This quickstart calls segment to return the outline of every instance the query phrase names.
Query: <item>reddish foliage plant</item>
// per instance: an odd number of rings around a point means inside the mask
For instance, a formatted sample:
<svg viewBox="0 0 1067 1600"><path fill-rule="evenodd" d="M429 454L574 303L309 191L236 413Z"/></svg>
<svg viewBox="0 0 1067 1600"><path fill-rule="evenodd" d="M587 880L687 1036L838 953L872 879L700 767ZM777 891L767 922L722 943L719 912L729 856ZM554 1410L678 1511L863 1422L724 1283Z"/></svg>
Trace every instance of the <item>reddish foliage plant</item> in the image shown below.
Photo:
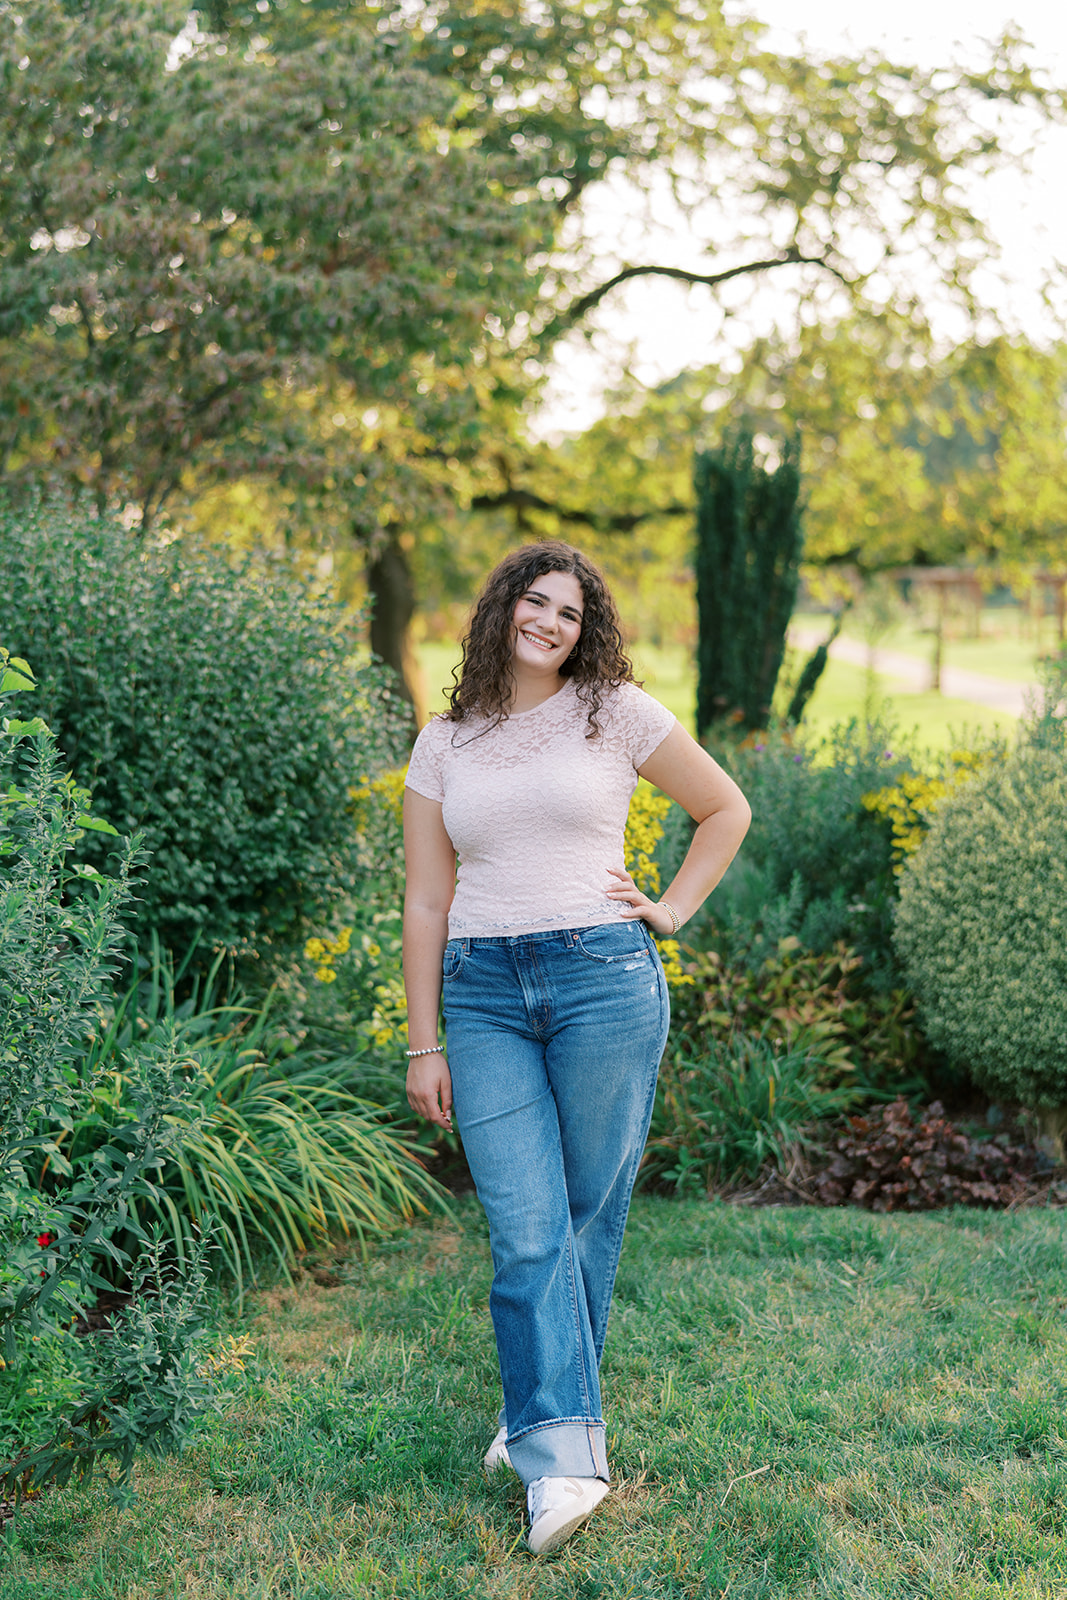
<svg viewBox="0 0 1067 1600"><path fill-rule="evenodd" d="M911 997L901 990L888 994L867 994L860 984L861 958L841 942L823 955L804 951L795 937L789 937L754 972L711 949L696 952L684 968L693 983L672 993L672 1014L676 1030L685 1034L699 1051L713 1053L718 1044L731 1044L739 1037L761 1033L782 1041L786 1048L802 1048L823 1064L823 1077L849 1082L859 1073L863 1081L908 1092L922 1083L924 1042L916 1025Z"/></svg>
<svg viewBox="0 0 1067 1600"><path fill-rule="evenodd" d="M949 1121L940 1102L934 1101L916 1122L905 1100L899 1099L867 1116L851 1116L849 1130L835 1139L830 1163L814 1180L819 1200L828 1205L855 1204L880 1212L899 1210L929 1210L956 1204L1003 1208L1026 1197L1037 1157L1033 1150L1010 1145L1005 1134L985 1141L972 1139Z"/></svg>

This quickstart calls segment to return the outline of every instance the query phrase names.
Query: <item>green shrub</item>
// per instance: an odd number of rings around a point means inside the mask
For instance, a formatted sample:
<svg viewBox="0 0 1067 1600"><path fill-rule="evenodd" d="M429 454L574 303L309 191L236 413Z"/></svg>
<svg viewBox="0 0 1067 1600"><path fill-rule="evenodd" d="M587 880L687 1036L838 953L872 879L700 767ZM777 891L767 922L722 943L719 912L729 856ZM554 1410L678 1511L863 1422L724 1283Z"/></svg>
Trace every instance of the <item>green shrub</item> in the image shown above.
<svg viewBox="0 0 1067 1600"><path fill-rule="evenodd" d="M5 1462L25 1451L33 1451L46 1444L54 1428L57 1413L68 1417L81 1401L84 1385L81 1348L72 1328L56 1326L34 1336L23 1328L16 1337L17 1359L0 1367L0 1462Z"/></svg>
<svg viewBox="0 0 1067 1600"><path fill-rule="evenodd" d="M648 1144L641 1170L642 1182L670 1187L680 1194L702 1193L715 1185L756 1180L768 1165L786 1171L795 1152L810 1145L813 1125L848 1109L855 1101L855 1091L843 1085L827 1086L828 1064L802 1047L780 1046L764 1035L738 1035L720 1050L693 1056L683 1048L670 1054L662 1065Z"/></svg>
<svg viewBox="0 0 1067 1600"><path fill-rule="evenodd" d="M349 1050L353 1042L390 1072L403 1090L404 1060L401 1052L406 1041L406 1001L402 977L403 837L402 813L405 769L397 769L360 784L351 794L360 879L357 895L334 909L331 925L317 930L304 944L303 958L295 972L295 990L286 997L298 1010L300 1027L311 1041L328 1048Z"/></svg>
<svg viewBox="0 0 1067 1600"><path fill-rule="evenodd" d="M903 872L895 938L928 1037L993 1096L1034 1108L1067 1105L1067 1031L1064 1027L1064 995L1067 991L1067 757L1061 747L1024 745L1005 762L992 764L956 791L937 813L927 838Z"/></svg>
<svg viewBox="0 0 1067 1600"><path fill-rule="evenodd" d="M285 563L249 560L235 568L220 551L184 540L147 546L114 520L46 507L0 510L0 634L11 650L32 660L41 683L40 710L53 728L78 781L89 787L121 833L141 831L152 866L137 917L142 938L153 926L173 949L234 947L292 936L335 903L356 880L349 790L361 777L395 761L405 728L403 705L372 664L355 665L355 629L342 608L310 587Z"/></svg>
<svg viewBox="0 0 1067 1600"><path fill-rule="evenodd" d="M131 1206L154 1198L153 1172L177 1148L181 1126L194 1120L187 1107L189 1067L168 1037L142 1052L131 1075L128 1117L75 1173L63 1148L66 1134L84 1112L100 1083L78 1069L107 999L125 935L120 918L130 899L136 843L124 847L117 877L107 878L71 856L87 830L111 829L87 813L88 796L64 771L50 733L40 719L5 718L0 723L0 1320L6 1376L22 1396L23 1435L14 1457L0 1457L0 1493L90 1475L100 1457L113 1457L119 1466L118 1494L127 1482L136 1449L162 1451L179 1447L205 1404L208 1386L197 1371L205 1279L205 1243L199 1240L178 1280L165 1283L158 1247L130 1222ZM99 1343L85 1354L76 1398L69 1365L58 1355L62 1329L92 1300L104 1261L134 1274L135 1284L154 1293L156 1342L168 1359L140 1366L152 1351L134 1342L122 1358ZM0 649L0 697L33 686L29 668ZM55 1386L43 1389L35 1352L43 1340ZM143 1314L134 1306L124 1324L131 1334ZM34 1180L44 1169L50 1174L47 1190Z"/></svg>
<svg viewBox="0 0 1067 1600"><path fill-rule="evenodd" d="M158 1458L181 1451L200 1416L215 1405L213 1365L207 1351L204 1302L206 1241L202 1240L177 1277L159 1239L148 1238L135 1266L129 1302L112 1316L108 1334L79 1342L81 1389L74 1404L70 1392L70 1374L62 1374L60 1392L65 1403L53 1410L51 1433L0 1468L0 1488L27 1490L50 1482L60 1487L71 1480L87 1482L98 1462L109 1457L120 1467L117 1482L109 1484L112 1496L122 1504L129 1498L129 1477L138 1451ZM34 1367L36 1346L27 1351L23 1369Z"/></svg>
<svg viewBox="0 0 1067 1600"><path fill-rule="evenodd" d="M901 981L892 945L892 910L896 895L891 826L864 806L864 795L889 785L914 764L887 725L852 721L820 739L773 729L738 748L713 752L728 765L752 805L753 821L739 854L709 905L707 916L717 931L716 941L754 967L775 951L783 938L795 937L802 948L819 954L842 942L856 950L864 962L864 981L870 986L893 990Z"/></svg>
<svg viewBox="0 0 1067 1600"><path fill-rule="evenodd" d="M407 1106L404 1088L407 1014L402 965L402 910L397 906L377 910L370 898L360 906L358 925L343 925L335 934L312 937L305 945L295 996L299 1009L299 1027L308 1043L328 1052L350 1054L354 1046L393 1083L397 1097Z"/></svg>

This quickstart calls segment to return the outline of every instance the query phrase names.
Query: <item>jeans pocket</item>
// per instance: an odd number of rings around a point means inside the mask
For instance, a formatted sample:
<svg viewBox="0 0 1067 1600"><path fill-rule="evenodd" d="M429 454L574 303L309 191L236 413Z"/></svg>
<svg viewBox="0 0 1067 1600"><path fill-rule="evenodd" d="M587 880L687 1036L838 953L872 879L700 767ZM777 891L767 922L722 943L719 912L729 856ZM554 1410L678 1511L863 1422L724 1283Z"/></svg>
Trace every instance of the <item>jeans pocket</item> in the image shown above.
<svg viewBox="0 0 1067 1600"><path fill-rule="evenodd" d="M451 940L446 945L443 953L442 964L442 975L445 980L455 978L459 973L462 967L464 959L464 952L462 940Z"/></svg>
<svg viewBox="0 0 1067 1600"><path fill-rule="evenodd" d="M603 965L621 962L632 964L650 957L649 941L640 920L600 925L580 930L575 936L575 946L586 959Z"/></svg>

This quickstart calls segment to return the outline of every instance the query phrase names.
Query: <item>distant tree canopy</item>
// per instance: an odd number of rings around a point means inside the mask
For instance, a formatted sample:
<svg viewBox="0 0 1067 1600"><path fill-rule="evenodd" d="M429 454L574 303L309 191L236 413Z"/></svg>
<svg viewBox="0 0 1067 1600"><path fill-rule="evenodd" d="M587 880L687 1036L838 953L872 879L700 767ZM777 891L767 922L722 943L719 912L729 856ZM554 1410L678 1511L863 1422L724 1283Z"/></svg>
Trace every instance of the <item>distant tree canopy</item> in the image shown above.
<svg viewBox="0 0 1067 1600"><path fill-rule="evenodd" d="M839 567L870 575L903 565L1053 563L1067 562L1067 344L1039 348L1005 336L941 352L890 319L865 317L754 343L740 371L691 370L650 393L634 390L621 397L614 412L562 447L527 450L508 498L526 528L540 535L570 529L602 548L613 545L647 568L648 604L655 611L656 551L679 561L697 510L689 485L694 450L717 449L728 430L742 422L754 436L759 455L770 458L799 430L802 441L804 560L809 578Z"/></svg>
<svg viewBox="0 0 1067 1600"><path fill-rule="evenodd" d="M343 481L349 516L369 535L380 509L362 510L385 464L361 413L374 404L402 409L408 429L441 435L478 409L468 365L490 305L509 318L526 292L525 257L543 241L536 202L521 206L502 190L499 159L455 134L456 93L415 66L404 43L355 28L343 40L303 38L274 54L267 39L200 40L180 59L173 46L185 9L154 0L84 7L43 0L30 8L0 7L1 96L0 225L3 272L0 325L7 381L0 396L0 449L5 474L50 475L90 488L99 503L131 498L148 521L187 482L256 474L319 489Z"/></svg>
<svg viewBox="0 0 1067 1600"><path fill-rule="evenodd" d="M1004 336L941 353L922 348L887 323L848 323L829 331L809 330L795 344L763 343L754 347L734 388L733 405L744 409L754 425L773 435L800 424L805 434L806 560L820 566L849 565L869 573L904 564L1050 562L1067 560L1067 465L1063 445L1067 423L1067 344L1040 348Z"/></svg>
<svg viewBox="0 0 1067 1600"><path fill-rule="evenodd" d="M772 274L809 303L808 318L922 320L911 289L920 257L966 308L973 303L972 264L987 252L982 225L961 198L961 177L991 170L1009 157L1013 119L1059 117L1064 98L1036 83L1017 38L1005 37L982 72L922 71L875 55L827 60L768 51L758 23L729 20L719 3L624 4L622 0L375 4L350 0L216 0L190 15L179 0L36 0L32 6L0 3L0 474L85 488L101 503L133 501L148 524L164 510L179 521L213 486L242 483L258 496L255 534L362 553L378 603L378 649L400 669L417 574L447 577L458 513L475 510L513 538L516 517L626 535L689 495L689 461L661 501L597 469L595 500L562 498L579 452L557 465L527 442L523 419L554 343L634 276L673 276L715 292ZM597 264L582 228L582 198L609 172L646 186L666 175L683 207L715 219L689 267L643 259Z"/></svg>

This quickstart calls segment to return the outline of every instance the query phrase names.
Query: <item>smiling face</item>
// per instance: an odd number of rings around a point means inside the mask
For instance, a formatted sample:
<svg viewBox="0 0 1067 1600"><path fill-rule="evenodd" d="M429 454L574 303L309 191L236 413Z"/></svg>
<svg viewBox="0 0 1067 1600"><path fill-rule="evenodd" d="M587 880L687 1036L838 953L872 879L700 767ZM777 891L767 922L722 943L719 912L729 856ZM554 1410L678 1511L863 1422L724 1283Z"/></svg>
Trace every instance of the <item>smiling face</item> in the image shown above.
<svg viewBox="0 0 1067 1600"><path fill-rule="evenodd" d="M556 673L577 645L581 634L584 605L581 586L577 578L571 573L549 572L536 578L516 603L512 618L514 627L513 664L517 671L535 672L539 675Z"/></svg>

